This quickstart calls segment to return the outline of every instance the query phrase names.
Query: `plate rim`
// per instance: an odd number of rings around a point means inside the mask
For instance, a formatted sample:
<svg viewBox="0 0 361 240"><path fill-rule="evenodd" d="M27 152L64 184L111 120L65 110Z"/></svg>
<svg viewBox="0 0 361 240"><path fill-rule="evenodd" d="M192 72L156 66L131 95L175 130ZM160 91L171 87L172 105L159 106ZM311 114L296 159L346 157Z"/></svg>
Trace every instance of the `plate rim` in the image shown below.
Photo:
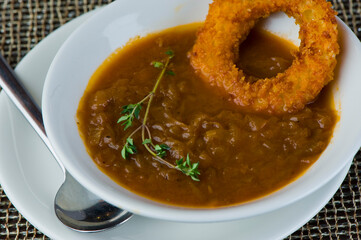
<svg viewBox="0 0 361 240"><path fill-rule="evenodd" d="M8 189L6 184L2 185L4 190L9 198L10 201L13 202L14 206L18 206L18 202L17 199L13 199L12 194L10 189ZM28 54L24 59L23 58L24 62L23 61L19 63L18 67L21 67L23 63L24 65L25 59L28 59L31 54L33 54L40 49L41 49L42 43L40 43L33 49L38 49L34 51L33 50L29 52L29 56ZM32 224L40 230L45 234L52 237L52 233L46 233L49 231L44 231L46 224L43 223L38 225L39 224L33 224L33 221L31 220ZM3 100L7 97L2 90L0 93L0 102L5 101ZM24 213L24 217L28 219L34 219L35 218L27 214L25 215ZM287 236L291 233L289 229L289 233L284 233L286 237ZM53 32L55 34L59 29L59 33L62 27L57 30ZM46 38L47 40L45 41L50 41L49 39L50 35ZM0 181L1 182L0 183L5 182L7 182L3 180L3 181ZM72 23L70 21L70 24L75 24L74 22ZM26 211L22 211L21 209L21 212L28 212ZM40 221L34 221L34 223L38 222ZM60 236L55 236L52 238L58 237ZM318 207L321 209L323 206ZM0 180L1 180L1 174L0 175ZM347 172L347 170L345 174L346 176ZM298 226L295 230L299 228ZM316 213L320 210L317 210ZM304 224L302 223L301 227ZM84 16L84 15L80 17L80 18ZM21 206L19 209L22 208ZM1 163L1 158L0 161ZM334 194L333 192L332 195Z"/></svg>

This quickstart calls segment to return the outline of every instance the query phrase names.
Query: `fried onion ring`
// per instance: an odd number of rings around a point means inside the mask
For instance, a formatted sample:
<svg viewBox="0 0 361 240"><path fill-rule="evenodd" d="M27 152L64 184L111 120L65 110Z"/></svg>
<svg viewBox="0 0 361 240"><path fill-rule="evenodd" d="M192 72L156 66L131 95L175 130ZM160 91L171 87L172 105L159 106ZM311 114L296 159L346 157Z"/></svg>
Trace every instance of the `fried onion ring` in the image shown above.
<svg viewBox="0 0 361 240"><path fill-rule="evenodd" d="M333 79L333 71L336 65L336 57L339 52L339 46L337 40L337 24L334 11L329 3L324 0L215 0L211 5L204 25L199 31L195 45L189 54L192 65L205 81L211 85L223 90L228 95L230 100L242 107L251 111L275 114L296 112L315 99L323 87ZM255 82L247 81L247 77L242 70L237 68L235 63L239 55L239 46L245 39L258 20L267 17L272 13L282 11L289 16L293 16L300 27L299 37L301 42L298 52L294 53L295 58L291 66L284 73L278 73L276 77L261 79Z"/></svg>

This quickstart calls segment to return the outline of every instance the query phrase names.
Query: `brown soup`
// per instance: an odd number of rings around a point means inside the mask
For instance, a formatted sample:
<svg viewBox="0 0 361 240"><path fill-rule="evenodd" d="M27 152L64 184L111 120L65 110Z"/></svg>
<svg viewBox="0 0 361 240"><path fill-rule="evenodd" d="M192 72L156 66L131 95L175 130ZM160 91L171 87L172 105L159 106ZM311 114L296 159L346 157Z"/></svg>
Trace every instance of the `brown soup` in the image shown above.
<svg viewBox="0 0 361 240"><path fill-rule="evenodd" d="M90 81L79 106L77 115L80 133L90 155L99 168L112 179L131 191L151 199L167 204L191 207L217 207L234 205L267 195L295 180L314 163L329 143L337 117L331 100L330 91L324 89L317 100L298 113L279 116L272 116L243 112L206 84L196 75L187 58L187 53L194 44L198 24L192 24L167 30L134 40L111 55L96 71ZM143 148L140 131L133 137L138 152L125 160L120 156L127 137L142 122L135 120L135 125L124 131L124 126L116 123L122 112L122 106L138 102L151 91L160 71L151 65L151 61L159 61L165 58L165 52L171 48L175 54L170 67L176 76L166 75L162 81L152 103L147 124L152 134L153 142L157 144L164 143L172 147L165 159L171 163L189 154L192 162L199 162L200 182L194 181L180 172L158 162ZM236 64L245 70L247 74L255 76L255 81L259 78L272 75L287 68L292 62L290 51L297 48L287 42L265 32L252 32L248 41L242 44L240 61ZM253 49L250 51L242 51L242 49Z"/></svg>

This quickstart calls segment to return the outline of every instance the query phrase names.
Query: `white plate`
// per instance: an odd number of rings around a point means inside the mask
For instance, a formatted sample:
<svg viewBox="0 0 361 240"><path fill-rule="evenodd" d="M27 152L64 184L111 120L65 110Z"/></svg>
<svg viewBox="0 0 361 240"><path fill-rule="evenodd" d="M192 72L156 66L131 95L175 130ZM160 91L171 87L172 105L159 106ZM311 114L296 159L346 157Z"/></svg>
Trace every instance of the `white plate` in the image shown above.
<svg viewBox="0 0 361 240"><path fill-rule="evenodd" d="M75 31L62 46L56 55L49 69L44 86L43 95L43 116L46 131L54 150L69 173L89 190L101 196L108 202L144 216L167 220L189 222L213 222L227 220L234 220L259 215L288 205L310 194L331 180L348 162L357 152L361 145L361 111L357 111L361 96L358 91L361 87L359 79L361 69L358 64L361 60L361 43L347 25L338 19L339 39L341 53L338 57L335 80L332 89L337 110L340 116L333 133L333 137L327 147L317 161L299 178L281 189L265 197L232 207L211 209L200 209L184 208L163 204L140 196L119 185L101 171L91 159L78 132L78 127L75 120L79 101L94 70L113 52L137 35L143 36L147 33L175 26L204 20L207 13L209 0L174 0L170 1L162 0L138 0L134 1L124 0L118 0L107 6ZM284 18L274 25L279 26L290 19L283 13Z"/></svg>
<svg viewBox="0 0 361 240"><path fill-rule="evenodd" d="M229 240L244 239L250 240L255 239L281 239L292 233L308 221L326 204L336 191L347 173L352 161L334 178L320 189L305 198L279 210L247 219L229 222L206 224L176 223L135 216L125 224L103 232L93 233L80 233L69 229L60 223L53 212L53 200L57 190L63 179L63 174L55 161L35 133L3 92L0 92L0 182L10 200L14 205L24 216L28 220L46 235L54 239L99 239L166 240L203 239L212 240L225 239ZM73 30L91 14L87 14L65 25L53 33L36 46L18 65L16 72L38 103L40 102L43 83L49 66L55 54L62 43Z"/></svg>

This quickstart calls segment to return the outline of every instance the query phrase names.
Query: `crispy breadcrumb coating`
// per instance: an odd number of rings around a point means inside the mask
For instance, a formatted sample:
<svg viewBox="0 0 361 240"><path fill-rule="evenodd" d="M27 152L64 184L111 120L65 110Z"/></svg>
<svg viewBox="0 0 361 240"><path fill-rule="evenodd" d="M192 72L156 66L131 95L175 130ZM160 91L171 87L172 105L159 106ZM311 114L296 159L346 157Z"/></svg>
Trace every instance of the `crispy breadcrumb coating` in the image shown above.
<svg viewBox="0 0 361 240"><path fill-rule="evenodd" d="M230 100L247 110L273 114L296 112L315 99L323 87L333 79L333 72L336 65L336 57L339 52L337 24L335 13L330 4L324 0L215 0L211 5L204 25L198 33L196 42L189 54L192 65L205 81L211 85L222 90L228 95ZM249 32L260 19L268 17L270 13L281 11L295 18L300 27L299 35L301 42L299 49L292 64L286 71L271 78L261 79L252 83L248 81L243 71L237 68L235 63L239 55L239 46L246 38Z"/></svg>

